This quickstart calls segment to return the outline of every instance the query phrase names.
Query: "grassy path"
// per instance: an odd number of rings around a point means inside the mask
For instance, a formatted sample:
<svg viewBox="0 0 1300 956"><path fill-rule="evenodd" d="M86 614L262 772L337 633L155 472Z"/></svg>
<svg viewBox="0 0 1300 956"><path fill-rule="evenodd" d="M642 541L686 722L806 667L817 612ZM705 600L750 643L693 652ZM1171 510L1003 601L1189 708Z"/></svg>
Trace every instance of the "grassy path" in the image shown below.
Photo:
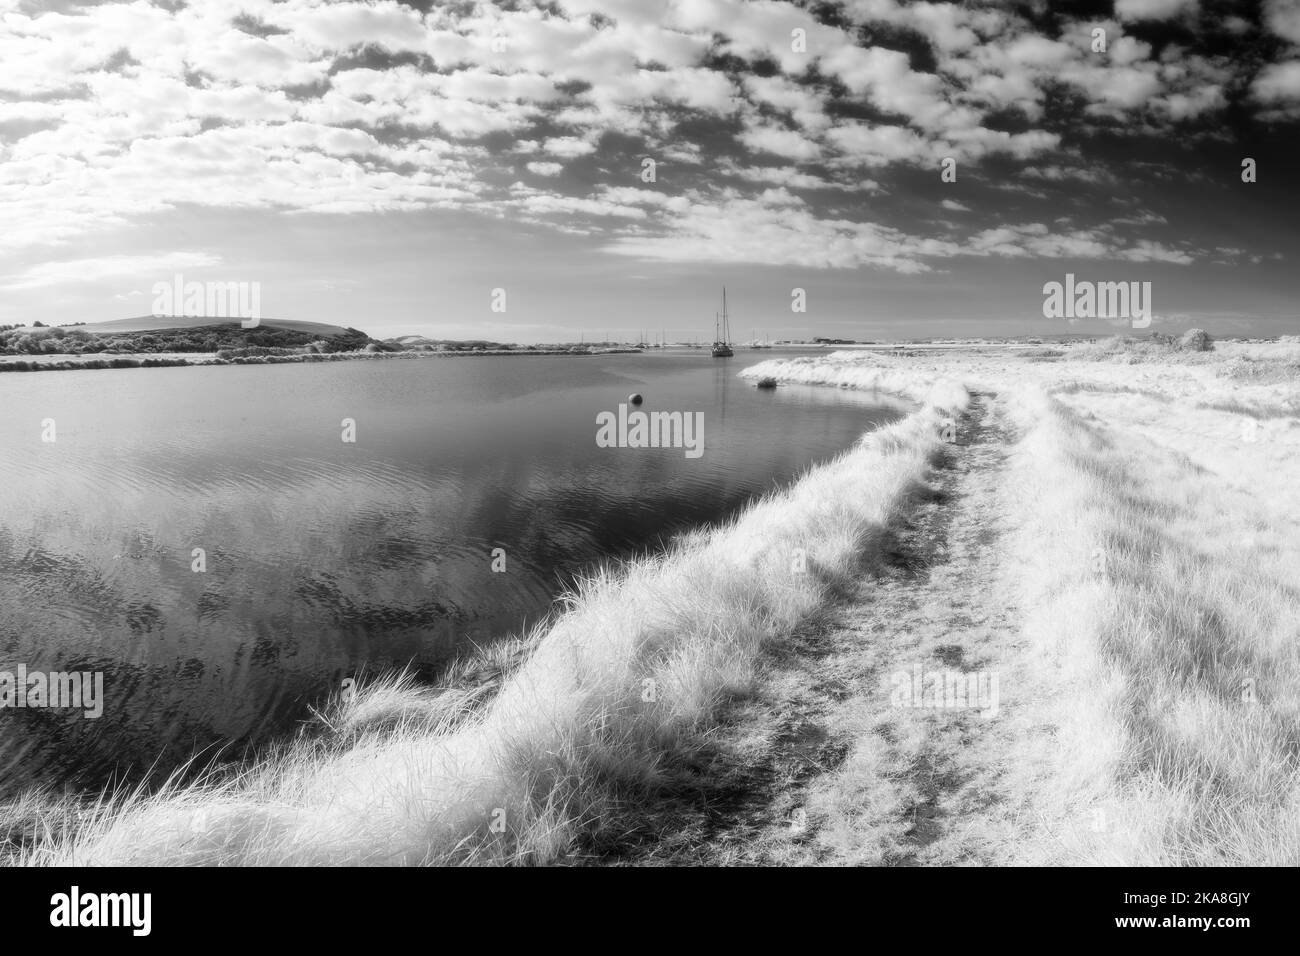
<svg viewBox="0 0 1300 956"><path fill-rule="evenodd" d="M920 495L896 528L878 564L829 613L767 652L757 694L736 706L711 748L627 846L606 848L604 859L630 863L909 864L1004 862L1012 852L1022 815L1005 777L1015 735L1030 732L1016 720L1010 670L1021 650L1014 588L1008 580L1002 540L1019 507L1007 478L1009 436L994 395L978 395L931 475L931 493ZM997 672L1000 706L995 716L967 707L900 706L893 693L895 674L913 675L918 664L924 676L934 672L984 676L986 688Z"/></svg>

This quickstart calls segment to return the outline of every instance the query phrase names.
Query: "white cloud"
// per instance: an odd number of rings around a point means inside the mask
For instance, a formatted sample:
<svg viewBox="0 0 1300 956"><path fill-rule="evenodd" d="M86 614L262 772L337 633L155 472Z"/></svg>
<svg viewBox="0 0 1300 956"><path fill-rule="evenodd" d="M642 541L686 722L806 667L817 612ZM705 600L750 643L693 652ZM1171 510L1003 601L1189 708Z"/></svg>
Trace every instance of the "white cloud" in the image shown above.
<svg viewBox="0 0 1300 956"><path fill-rule="evenodd" d="M1300 3L1295 0L1267 0L1264 5L1265 23L1272 32L1294 44L1300 45Z"/></svg>
<svg viewBox="0 0 1300 956"><path fill-rule="evenodd" d="M171 252L150 256L129 256L121 255L48 262L34 265L20 273L0 278L0 288L16 290L100 280L116 277L165 281L170 280L173 274L189 269L198 269L219 265L221 260L205 253Z"/></svg>
<svg viewBox="0 0 1300 956"><path fill-rule="evenodd" d="M880 166L899 161L926 161L937 162L938 158L924 139L912 130L899 126L874 126L864 123L851 123L839 126L828 133L827 139L850 159L867 165Z"/></svg>
<svg viewBox="0 0 1300 956"><path fill-rule="evenodd" d="M1124 34L1121 22L1188 16L1195 0L1118 0L1115 20L1061 20L1060 36L1046 36L1018 10L939 2L854 0L845 7L850 29L822 25L800 4L770 0L563 0L555 7L504 10L489 4L437 5L424 14L396 1L323 3L318 0L213 0L170 11L144 2L107 2L58 13L6 13L0 43L0 200L7 212L0 251L60 243L187 204L329 212L466 207L499 216L504 209L574 231L628 228L627 245L669 255L658 246L730 232L709 214L592 188L591 197L559 194L574 185L563 168L602 170L608 150L634 148L665 162L678 197L748 219L760 231L739 248L835 263L855 262L913 271L957 247L852 221L831 205L866 190L887 199L895 169L937 169L940 158L954 156L967 168L995 154L1036 163L1026 176L1106 182L1114 175L1062 150L1058 134L1043 123L1047 91L1063 85L1085 105L1075 130L1108 126L1167 134L1186 120L1213 117L1244 77L1240 64L1166 45L1155 61L1149 44ZM1112 239L1079 233L1052 238L1015 228L963 248L1016 256L1067 247L1119 255ZM1290 55L1259 70L1251 94L1262 115L1286 117L1300 107L1300 61ZM870 29L882 21L917 31L931 42L935 71L914 69L907 53L859 42L856 26ZM1293 0L1267 0L1266 28L1283 39L1300 43L1300 6ZM775 75L730 74L704 66L710 50L777 64ZM791 220L830 243L826 252L785 252ZM430 57L434 66L377 66L383 57L357 55L361 48ZM502 184L522 156L535 190ZM1090 27L1102 25L1113 40L1105 56L1090 50ZM241 13L276 30L238 29L233 18ZM1007 127L991 118L1018 110L1028 126ZM845 105L871 110L872 121L843 118ZM883 237L904 242L892 254L877 247ZM794 28L806 31L806 51L791 44ZM1156 247L1133 246L1130 255L1159 256Z"/></svg>
<svg viewBox="0 0 1300 956"><path fill-rule="evenodd" d="M816 142L799 132L769 125L755 125L746 129L738 135L737 139L753 152L765 152L796 160L810 160L821 154Z"/></svg>
<svg viewBox="0 0 1300 956"><path fill-rule="evenodd" d="M1267 103L1300 103L1300 60L1296 60L1267 66L1258 74L1252 87L1252 93L1258 99Z"/></svg>
<svg viewBox="0 0 1300 956"><path fill-rule="evenodd" d="M575 158L593 153L597 149L594 144L578 137L553 137L546 140L543 145L543 150L552 155L564 158Z"/></svg>

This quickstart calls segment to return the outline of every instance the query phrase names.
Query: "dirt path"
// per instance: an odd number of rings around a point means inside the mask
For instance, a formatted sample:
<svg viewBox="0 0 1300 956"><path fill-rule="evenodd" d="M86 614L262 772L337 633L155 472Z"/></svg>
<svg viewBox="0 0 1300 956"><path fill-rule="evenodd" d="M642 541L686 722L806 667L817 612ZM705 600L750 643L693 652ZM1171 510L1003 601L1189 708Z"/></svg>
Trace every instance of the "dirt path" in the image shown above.
<svg viewBox="0 0 1300 956"><path fill-rule="evenodd" d="M1011 676L1021 652L1017 608L1002 549L1017 506L1006 475L1010 437L994 395L978 395L930 479L936 493L915 504L891 536L889 552L852 595L769 653L757 697L737 704L711 746L662 804L614 846L596 850L602 862L646 864L877 864L994 863L1012 858L1023 816L1004 777L1016 734L1028 732L1016 719ZM934 682L945 676L973 693L967 707L961 698L933 694Z"/></svg>

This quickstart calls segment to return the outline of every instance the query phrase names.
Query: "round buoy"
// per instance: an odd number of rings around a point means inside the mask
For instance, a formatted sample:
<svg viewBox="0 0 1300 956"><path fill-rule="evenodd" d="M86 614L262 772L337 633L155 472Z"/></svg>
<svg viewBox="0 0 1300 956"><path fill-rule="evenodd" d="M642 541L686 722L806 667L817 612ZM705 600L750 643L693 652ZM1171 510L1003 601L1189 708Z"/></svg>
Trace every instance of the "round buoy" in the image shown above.
<svg viewBox="0 0 1300 956"><path fill-rule="evenodd" d="M643 401L643 396L639 393L634 393L629 396L628 401L634 405L640 405Z"/></svg>

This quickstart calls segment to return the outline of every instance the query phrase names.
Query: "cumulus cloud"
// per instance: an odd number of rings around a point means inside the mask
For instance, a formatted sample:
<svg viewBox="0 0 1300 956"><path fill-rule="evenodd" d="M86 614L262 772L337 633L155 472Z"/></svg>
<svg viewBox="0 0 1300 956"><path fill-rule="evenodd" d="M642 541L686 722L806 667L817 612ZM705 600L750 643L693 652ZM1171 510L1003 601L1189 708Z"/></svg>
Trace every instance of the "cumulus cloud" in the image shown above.
<svg viewBox="0 0 1300 956"><path fill-rule="evenodd" d="M1300 59L1283 63L1273 64L1260 71L1253 84L1252 91L1255 97L1266 103L1300 103Z"/></svg>
<svg viewBox="0 0 1300 956"><path fill-rule="evenodd" d="M1265 22L1269 30L1292 43L1300 46L1300 3L1295 0L1266 0L1264 6Z"/></svg>
<svg viewBox="0 0 1300 956"><path fill-rule="evenodd" d="M807 160L815 158L821 153L817 143L796 131L765 124L746 128L738 137L739 141L756 153L766 152L794 160Z"/></svg>
<svg viewBox="0 0 1300 956"><path fill-rule="evenodd" d="M47 262L34 265L17 274L0 277L0 288L15 290L93 281L116 277L127 277L156 279L189 269L198 269L219 265L221 260L207 253L169 252L155 255L120 255Z"/></svg>
<svg viewBox="0 0 1300 956"><path fill-rule="evenodd" d="M543 150L552 155L564 158L572 158L587 155L596 151L596 147L593 143L577 137L554 137L546 140L543 145Z"/></svg>
<svg viewBox="0 0 1300 956"><path fill-rule="evenodd" d="M784 190L768 190L756 198L744 198L728 190L709 202L692 202L667 208L650 220L651 229L612 240L607 250L616 254L663 261L759 262L809 268L849 268L869 266L905 274L932 272L936 261L960 256L1009 258L1102 259L1187 264L1194 259L1187 251L1145 239L1129 244L1095 229L1077 229L1067 232L1052 231L1045 223L1023 223L984 229L963 239L925 237L876 223L817 217L811 209Z"/></svg>
<svg viewBox="0 0 1300 956"><path fill-rule="evenodd" d="M394 0L222 0L185 6L134 0L43 11L30 4L9 5L0 36L0 199L7 211L0 252L58 245L189 204L336 214L442 208L516 215L560 230L604 234L612 251L658 258L688 255L922 271L942 255L1109 255L1179 263L1183 255L1158 244L1121 246L1101 232L1054 235L1000 224L977 236L914 236L865 204L844 205L854 193L888 198L895 179L955 157L967 177L991 160L1023 163L1042 182L1111 184L1116 175L1062 149L1062 124L1168 135L1185 123L1212 118L1249 77L1224 56L1152 44L1125 33L1125 25L1193 18L1197 0L1117 0L1114 19L1061 19L1051 36L1023 10L949 3L858 0L843 6L844 25L823 24L805 5L779 0L560 0L554 3L435 5L425 12ZM1254 72L1249 103L1266 118L1288 117L1300 107L1300 60L1292 52ZM646 155L660 161L677 199L690 196L690 207L611 191L611 183L634 181ZM1300 7L1292 0L1265 0L1263 26L1286 43L1300 44ZM929 50L919 59L884 42L864 42L880 25L912 32ZM1091 30L1100 25L1113 39L1105 56L1091 50ZM941 208L964 212L968 205L947 199Z"/></svg>

